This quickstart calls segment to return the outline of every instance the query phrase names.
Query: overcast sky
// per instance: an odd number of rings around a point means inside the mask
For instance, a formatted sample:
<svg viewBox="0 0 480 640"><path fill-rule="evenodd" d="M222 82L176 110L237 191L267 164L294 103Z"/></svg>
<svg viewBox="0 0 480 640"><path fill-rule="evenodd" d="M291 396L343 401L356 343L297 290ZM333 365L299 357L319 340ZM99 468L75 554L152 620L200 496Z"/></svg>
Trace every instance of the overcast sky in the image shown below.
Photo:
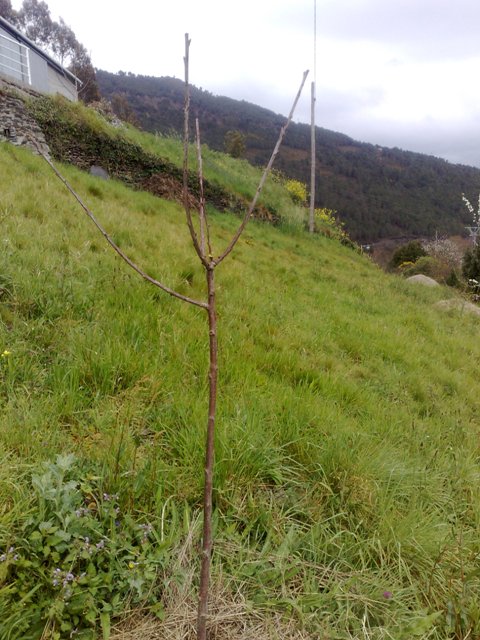
<svg viewBox="0 0 480 640"><path fill-rule="evenodd" d="M317 124L349 135L358 140L432 154L456 162L480 166L480 0L317 0ZM190 77L192 83L213 93L250 101L286 115L305 69L314 70L314 0L168 0L138 0L128 3L111 0L46 0L54 18L63 17L90 52L94 66L113 72L121 70L147 75L183 77L184 35L187 31L192 39ZM310 90L308 85L294 119L308 122L310 117ZM22 0L14 1L13 6L18 9Z"/></svg>

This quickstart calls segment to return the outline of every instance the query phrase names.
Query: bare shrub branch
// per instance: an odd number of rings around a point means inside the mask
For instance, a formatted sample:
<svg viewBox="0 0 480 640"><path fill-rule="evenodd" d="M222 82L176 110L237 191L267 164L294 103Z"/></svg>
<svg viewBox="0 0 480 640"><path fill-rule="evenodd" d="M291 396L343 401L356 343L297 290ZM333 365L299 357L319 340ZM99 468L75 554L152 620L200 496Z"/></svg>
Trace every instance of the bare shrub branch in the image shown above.
<svg viewBox="0 0 480 640"><path fill-rule="evenodd" d="M206 256L206 247L207 245L209 258L212 258L212 252L207 212L204 193L203 164L201 151L200 130L199 121L196 117L196 141L197 155L198 173L200 197L199 200L200 236L200 244L203 256Z"/></svg>
<svg viewBox="0 0 480 640"><path fill-rule="evenodd" d="M294 112L304 86L309 71L308 70L303 73L303 78L286 122L280 132L278 139L267 166L264 171L253 199L238 229L230 243L222 254L214 260L216 266L220 264L231 252L239 239L251 217L266 180L275 160L288 127L293 117Z"/></svg>
<svg viewBox="0 0 480 640"><path fill-rule="evenodd" d="M189 195L188 182L189 175L188 168L189 146L189 118L190 102L189 79L189 54L190 40L187 32L185 35L185 54L184 58L185 78L185 92L184 115L184 147L183 170L183 200L187 223L195 250L201 261L204 266L208 267L208 260L203 252L193 223L188 195Z"/></svg>

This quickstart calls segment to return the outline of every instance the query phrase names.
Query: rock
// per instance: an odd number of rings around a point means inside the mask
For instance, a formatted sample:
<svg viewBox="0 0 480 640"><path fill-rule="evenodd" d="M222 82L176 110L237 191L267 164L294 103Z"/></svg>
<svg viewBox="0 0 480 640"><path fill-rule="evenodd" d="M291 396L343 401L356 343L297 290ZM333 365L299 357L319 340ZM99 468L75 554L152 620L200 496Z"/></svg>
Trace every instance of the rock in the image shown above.
<svg viewBox="0 0 480 640"><path fill-rule="evenodd" d="M435 307L446 310L457 310L463 313L469 313L480 316L480 307L468 301L461 299L455 298L450 299L438 301L435 305Z"/></svg>
<svg viewBox="0 0 480 640"><path fill-rule="evenodd" d="M100 166L94 165L93 164L90 168L90 174L105 180L109 180L110 177L107 171Z"/></svg>
<svg viewBox="0 0 480 640"><path fill-rule="evenodd" d="M50 151L45 139L44 135L37 123L28 111L22 98L19 93L13 92L2 82L0 82L0 142L7 141L17 146L27 147L36 153L40 153L50 157Z"/></svg>
<svg viewBox="0 0 480 640"><path fill-rule="evenodd" d="M422 274L418 274L407 278L406 281L409 282L422 284L429 287L439 286L439 283L433 279L429 277Z"/></svg>

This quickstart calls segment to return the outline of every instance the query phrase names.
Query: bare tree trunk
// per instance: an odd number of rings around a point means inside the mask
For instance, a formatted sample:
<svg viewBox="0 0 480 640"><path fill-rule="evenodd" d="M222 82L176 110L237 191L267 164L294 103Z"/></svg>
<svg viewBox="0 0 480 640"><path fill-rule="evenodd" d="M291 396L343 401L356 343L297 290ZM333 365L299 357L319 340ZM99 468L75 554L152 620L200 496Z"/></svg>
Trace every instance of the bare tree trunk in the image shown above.
<svg viewBox="0 0 480 640"><path fill-rule="evenodd" d="M203 509L204 513L202 550L197 627L197 640L206 640L206 630L210 573L210 567L212 551L212 507L214 455L214 445L217 391L218 361L217 327L214 270L214 265L206 269L208 297L208 315L210 356L209 377L209 409L206 441L204 493Z"/></svg>
<svg viewBox="0 0 480 640"><path fill-rule="evenodd" d="M194 248L206 272L208 302L197 300L183 295L150 276L129 258L112 239L81 198L48 158L38 149L41 154L57 176L71 193L110 245L130 267L146 280L173 296L183 301L206 310L208 316L209 338L209 407L206 440L203 509L204 513L197 629L197 640L206 640L207 628L208 602L212 548L212 536L214 445L217 395L218 360L217 325L214 270L230 253L239 239L252 215L253 211L292 117L309 71L304 72L301 84L286 122L282 129L269 162L260 180L256 193L239 227L225 250L217 258L213 257L208 220L203 189L203 175L199 126L196 122L196 134L200 192L200 205L199 216L200 238L198 236L190 209L188 184L189 120L190 95L188 78L190 37L185 33L185 82L183 187L184 205L187 223Z"/></svg>
<svg viewBox="0 0 480 640"><path fill-rule="evenodd" d="M311 87L311 167L310 190L310 200L309 223L309 232L313 234L314 233L315 211L315 188L316 166L316 143L315 120L315 82L312 82Z"/></svg>

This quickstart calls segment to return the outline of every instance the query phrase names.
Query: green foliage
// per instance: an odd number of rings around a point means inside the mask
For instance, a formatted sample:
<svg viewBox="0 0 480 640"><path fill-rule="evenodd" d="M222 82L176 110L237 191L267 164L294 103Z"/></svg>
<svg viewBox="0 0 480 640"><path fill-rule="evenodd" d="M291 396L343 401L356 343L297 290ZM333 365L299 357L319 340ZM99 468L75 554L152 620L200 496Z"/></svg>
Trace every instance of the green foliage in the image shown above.
<svg viewBox="0 0 480 640"><path fill-rule="evenodd" d="M480 245L478 244L472 248L467 250L464 255L462 265L462 274L464 278L468 281L473 280L480 282Z"/></svg>
<svg viewBox="0 0 480 640"><path fill-rule="evenodd" d="M390 266L393 268L399 267L403 263L409 262L414 263L422 256L426 256L426 252L421 242L417 240L414 240L402 245L395 250L390 261Z"/></svg>
<svg viewBox="0 0 480 640"><path fill-rule="evenodd" d="M166 557L166 550L155 534L151 524L134 520L120 510L121 496L105 493L101 476L86 471L72 455L59 455L54 463L45 463L40 473L32 476L33 499L30 506L30 514L18 529L0 542L4 551L0 557L0 609L3 613L0 623L0 636L24 640L42 637L55 639L75 637L96 639L102 628L104 640L108 640L111 619L119 616L127 606L155 605L159 586L157 577Z"/></svg>
<svg viewBox="0 0 480 640"><path fill-rule="evenodd" d="M421 256L414 262L408 261L398 265L403 274L408 277L413 275L420 274L426 275L435 279L439 277L442 269L440 262L431 256Z"/></svg>
<svg viewBox="0 0 480 640"><path fill-rule="evenodd" d="M115 128L110 124L111 115L102 103L95 110L78 103L73 103L61 97L44 97L31 101L28 108L39 123L56 158L63 161L71 162L83 169L89 169L92 164L100 164L113 176L135 187L149 190L158 195L181 201L182 183L183 144L179 138L172 138L144 133L132 127ZM261 171L245 161L240 162L222 153L216 152L204 147L204 191L207 203L221 210L227 210L242 214L254 195L261 175ZM281 221L300 226L303 222L304 210L294 206L285 197L285 189L273 180L268 180L254 214L258 218L277 223ZM198 180L194 170L189 175L189 189L192 194L199 196ZM196 153L192 149L192 170L196 165Z"/></svg>
<svg viewBox="0 0 480 640"><path fill-rule="evenodd" d="M225 135L224 147L227 154L234 158L242 158L245 153L245 137L238 129L233 131L228 131Z"/></svg>

